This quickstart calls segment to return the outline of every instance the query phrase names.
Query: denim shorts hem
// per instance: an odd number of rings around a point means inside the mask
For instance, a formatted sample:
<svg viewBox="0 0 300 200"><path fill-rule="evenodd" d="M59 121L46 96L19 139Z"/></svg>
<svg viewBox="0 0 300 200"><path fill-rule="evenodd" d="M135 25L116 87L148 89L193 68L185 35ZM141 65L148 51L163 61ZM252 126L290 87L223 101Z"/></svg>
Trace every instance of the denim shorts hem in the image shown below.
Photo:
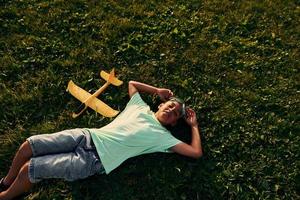
<svg viewBox="0 0 300 200"><path fill-rule="evenodd" d="M30 159L28 171L29 181L32 183L37 183L41 181L41 180L33 178L35 177L34 174L34 160L32 159Z"/></svg>
<svg viewBox="0 0 300 200"><path fill-rule="evenodd" d="M30 137L26 139L29 143L32 151L32 155L33 157L37 155L35 154L37 154L35 149L35 145L31 137Z"/></svg>

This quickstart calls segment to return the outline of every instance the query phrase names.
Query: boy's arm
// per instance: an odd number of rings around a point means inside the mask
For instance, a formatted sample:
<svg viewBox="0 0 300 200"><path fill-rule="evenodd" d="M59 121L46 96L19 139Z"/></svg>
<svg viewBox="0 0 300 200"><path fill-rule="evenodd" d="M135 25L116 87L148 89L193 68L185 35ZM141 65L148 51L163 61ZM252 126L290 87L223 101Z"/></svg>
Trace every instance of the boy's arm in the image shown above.
<svg viewBox="0 0 300 200"><path fill-rule="evenodd" d="M187 117L186 121L191 127L191 133L192 139L191 144L188 144L183 142L176 145L172 147L171 148L172 151L182 155L194 158L200 158L203 154L201 141L199 127L198 129L198 125L195 112L191 109L188 109L187 112Z"/></svg>
<svg viewBox="0 0 300 200"><path fill-rule="evenodd" d="M129 81L128 88L128 90L130 98L137 92L145 92L151 94L158 94L161 99L161 100L165 101L169 99L169 98L173 96L173 94L171 90L163 88L159 88L143 83L135 81Z"/></svg>

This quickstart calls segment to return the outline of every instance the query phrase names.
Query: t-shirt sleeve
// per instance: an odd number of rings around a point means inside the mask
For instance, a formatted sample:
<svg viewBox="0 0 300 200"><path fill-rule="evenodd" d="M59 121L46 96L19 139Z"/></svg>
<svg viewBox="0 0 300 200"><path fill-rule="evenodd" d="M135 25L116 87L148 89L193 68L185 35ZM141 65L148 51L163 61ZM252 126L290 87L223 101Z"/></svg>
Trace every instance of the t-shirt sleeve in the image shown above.
<svg viewBox="0 0 300 200"><path fill-rule="evenodd" d="M174 152L169 149L177 144L181 143L182 141L176 138L172 135L169 133L164 135L163 139L161 139L161 143L159 152L172 153Z"/></svg>
<svg viewBox="0 0 300 200"><path fill-rule="evenodd" d="M148 106L143 100L140 95L139 92L136 92L131 98L129 102L128 101L127 106L135 105L142 106Z"/></svg>

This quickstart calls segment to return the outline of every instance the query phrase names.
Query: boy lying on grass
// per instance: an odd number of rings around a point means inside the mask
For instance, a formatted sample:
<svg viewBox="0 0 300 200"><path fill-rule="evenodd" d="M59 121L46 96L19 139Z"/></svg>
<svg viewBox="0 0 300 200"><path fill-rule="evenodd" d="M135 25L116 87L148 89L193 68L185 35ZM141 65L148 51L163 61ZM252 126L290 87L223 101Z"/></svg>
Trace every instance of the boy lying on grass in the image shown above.
<svg viewBox="0 0 300 200"><path fill-rule="evenodd" d="M82 179L95 174L109 173L127 159L136 156L143 154L157 152L175 152L182 155L194 158L198 158L202 156L202 148L198 125L195 112L191 108L186 108L184 104L180 99L173 97L173 93L168 89L155 87L142 83L134 81L130 81L128 87L130 99L124 111L117 116L110 124L98 129L77 129L67 130L52 134L46 134L31 136L21 145L14 158L11 166L7 175L0 180L0 200L6 200L11 199L25 192L29 191L33 184L48 178L62 178L68 181L73 181L78 179ZM168 126L174 126L182 116L191 128L191 143L187 144L175 138L165 127ZM157 94L165 102L160 104L156 113L152 112L147 104L140 97L140 92L144 92L152 94Z"/></svg>

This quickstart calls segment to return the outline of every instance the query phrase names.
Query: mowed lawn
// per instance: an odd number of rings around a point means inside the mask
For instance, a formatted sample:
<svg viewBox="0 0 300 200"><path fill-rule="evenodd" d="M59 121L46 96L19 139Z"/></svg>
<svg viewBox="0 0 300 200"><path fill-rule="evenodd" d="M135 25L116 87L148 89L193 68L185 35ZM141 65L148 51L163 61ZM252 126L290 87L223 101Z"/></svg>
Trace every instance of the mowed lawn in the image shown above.
<svg viewBox="0 0 300 200"><path fill-rule="evenodd" d="M121 87L110 86L98 97L115 109L122 110L128 101L127 84L129 80L137 80L160 87L170 88L177 95L185 100L196 111L200 127L204 151L204 156L197 160L190 159L174 154L155 153L130 159L108 175L97 175L81 181L69 182L61 180L46 180L39 183L29 193L19 198L28 200L67 199L136 200L145 199L172 200L225 199L300 199L299 151L300 138L299 111L299 53L300 39L299 26L300 4L295 0L238 1L220 0L139 1L55 0L50 1L42 0L8 0L0 2L0 173L1 177L7 173L12 159L20 144L31 135L50 133L66 129L81 127L91 128L104 126L113 119L105 118L91 110L87 110L81 117L74 119L70 116L80 103L66 91L68 81L72 80L81 87L92 93L105 83L99 76L100 69L108 72L114 67L119 79L125 81ZM143 95L144 99L154 108L160 103L157 97ZM187 129L182 134L190 134Z"/></svg>

